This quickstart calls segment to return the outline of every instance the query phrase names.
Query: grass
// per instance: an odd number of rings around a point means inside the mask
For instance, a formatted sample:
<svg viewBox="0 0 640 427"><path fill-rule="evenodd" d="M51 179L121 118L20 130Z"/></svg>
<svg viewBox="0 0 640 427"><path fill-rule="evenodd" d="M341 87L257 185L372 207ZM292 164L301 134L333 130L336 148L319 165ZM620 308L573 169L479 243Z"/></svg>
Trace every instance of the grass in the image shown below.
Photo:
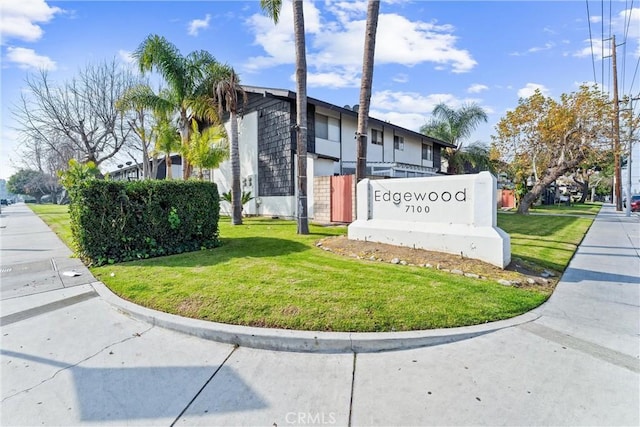
<svg viewBox="0 0 640 427"><path fill-rule="evenodd" d="M325 236L344 234L347 228L310 226L311 235L297 236L295 222L260 218L245 219L245 225L232 227L226 217L220 223L222 246L215 249L95 268L91 272L123 298L148 307L185 316L232 324L326 331L387 331L414 330L471 325L512 317L528 311L545 301L550 294L546 291L506 287L487 280L472 279L425 268L387 264L342 257L315 247L315 242ZM563 271L592 219L549 216L523 216L500 214L499 225L512 235L512 255L553 270ZM55 223L69 239L68 224L64 225L66 207L48 206L33 209Z"/></svg>
<svg viewBox="0 0 640 427"><path fill-rule="evenodd" d="M549 205L541 205L532 207L530 211L532 213L557 214L570 215L588 215L593 216L597 215L601 208L602 203L572 203L569 207L565 204Z"/></svg>
<svg viewBox="0 0 640 427"><path fill-rule="evenodd" d="M498 213L498 226L510 234L511 242L512 258L519 258L533 264L559 272L563 272L592 222L592 219L572 216L531 215L526 216Z"/></svg>
<svg viewBox="0 0 640 427"><path fill-rule="evenodd" d="M73 239L70 227L68 207L67 205L44 204L38 204L30 203L26 205L41 218L58 236L68 247L73 248Z"/></svg>

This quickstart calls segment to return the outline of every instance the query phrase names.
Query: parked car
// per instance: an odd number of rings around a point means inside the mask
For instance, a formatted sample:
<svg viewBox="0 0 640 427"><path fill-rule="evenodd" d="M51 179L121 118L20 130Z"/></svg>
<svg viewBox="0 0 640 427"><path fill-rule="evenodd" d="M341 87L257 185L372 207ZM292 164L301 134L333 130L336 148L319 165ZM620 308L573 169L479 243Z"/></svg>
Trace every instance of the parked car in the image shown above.
<svg viewBox="0 0 640 427"><path fill-rule="evenodd" d="M633 212L640 212L640 194L636 194L631 196L630 209ZM626 207L626 199L625 201L625 209Z"/></svg>
<svg viewBox="0 0 640 427"><path fill-rule="evenodd" d="M9 205L9 201L6 199L0 199L0 205L3 205L7 206Z"/></svg>

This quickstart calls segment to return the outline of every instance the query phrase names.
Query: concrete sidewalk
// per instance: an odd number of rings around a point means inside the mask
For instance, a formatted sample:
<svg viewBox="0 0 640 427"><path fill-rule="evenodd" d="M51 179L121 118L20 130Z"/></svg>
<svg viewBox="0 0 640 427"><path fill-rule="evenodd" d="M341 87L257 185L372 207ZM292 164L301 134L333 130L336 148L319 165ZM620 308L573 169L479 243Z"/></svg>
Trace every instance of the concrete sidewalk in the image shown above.
<svg viewBox="0 0 640 427"><path fill-rule="evenodd" d="M161 328L124 314L95 291L96 283L67 287L63 282L54 289L27 286L28 292L20 294L10 286L5 293L3 273L1 357L2 396L0 425L463 425L640 425L640 296L639 217L627 218L605 205L595 221L550 300L526 321L446 344L382 353L303 353L263 350L210 341ZM31 262L27 253L42 257L34 261L60 258L63 253L54 240L38 240L46 231L17 204L2 212L2 270ZM42 245L47 251L26 251ZM16 257L5 263L5 253ZM23 224L21 232L11 224Z"/></svg>
<svg viewBox="0 0 640 427"><path fill-rule="evenodd" d="M24 204L20 203L4 207L0 216L0 295L1 299L5 299L76 286L96 282L94 278L86 267L76 258L72 258L72 252L51 230L47 225Z"/></svg>

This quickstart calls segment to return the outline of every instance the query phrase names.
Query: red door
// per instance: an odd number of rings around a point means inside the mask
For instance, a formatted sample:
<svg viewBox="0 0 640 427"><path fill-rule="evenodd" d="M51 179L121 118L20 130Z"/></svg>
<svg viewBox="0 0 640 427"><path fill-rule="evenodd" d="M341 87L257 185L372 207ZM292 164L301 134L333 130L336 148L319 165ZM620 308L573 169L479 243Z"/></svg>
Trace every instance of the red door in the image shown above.
<svg viewBox="0 0 640 427"><path fill-rule="evenodd" d="M330 203L331 207L331 222L339 222L348 223L352 222L352 207L353 209L352 201L353 175L346 175L342 176L335 176L331 177L331 199Z"/></svg>

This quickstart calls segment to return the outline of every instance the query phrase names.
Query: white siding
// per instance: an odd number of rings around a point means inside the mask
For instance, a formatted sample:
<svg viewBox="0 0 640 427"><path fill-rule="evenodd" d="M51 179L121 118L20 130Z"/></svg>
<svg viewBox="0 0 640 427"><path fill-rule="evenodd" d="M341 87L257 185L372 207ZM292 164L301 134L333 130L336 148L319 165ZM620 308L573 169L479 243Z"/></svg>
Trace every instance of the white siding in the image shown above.
<svg viewBox="0 0 640 427"><path fill-rule="evenodd" d="M238 120L241 190L245 192L250 191L255 199L245 204L243 213L247 214L256 214L256 200L258 185L258 167L257 144L258 115L256 111L246 115ZM213 176L213 180L218 186L218 190L220 194L229 191L231 187L231 162L228 160L221 164L219 168L214 171ZM221 202L221 214L227 215L231 215L231 208L228 202ZM225 127L230 139L231 133L230 122L226 122Z"/></svg>

